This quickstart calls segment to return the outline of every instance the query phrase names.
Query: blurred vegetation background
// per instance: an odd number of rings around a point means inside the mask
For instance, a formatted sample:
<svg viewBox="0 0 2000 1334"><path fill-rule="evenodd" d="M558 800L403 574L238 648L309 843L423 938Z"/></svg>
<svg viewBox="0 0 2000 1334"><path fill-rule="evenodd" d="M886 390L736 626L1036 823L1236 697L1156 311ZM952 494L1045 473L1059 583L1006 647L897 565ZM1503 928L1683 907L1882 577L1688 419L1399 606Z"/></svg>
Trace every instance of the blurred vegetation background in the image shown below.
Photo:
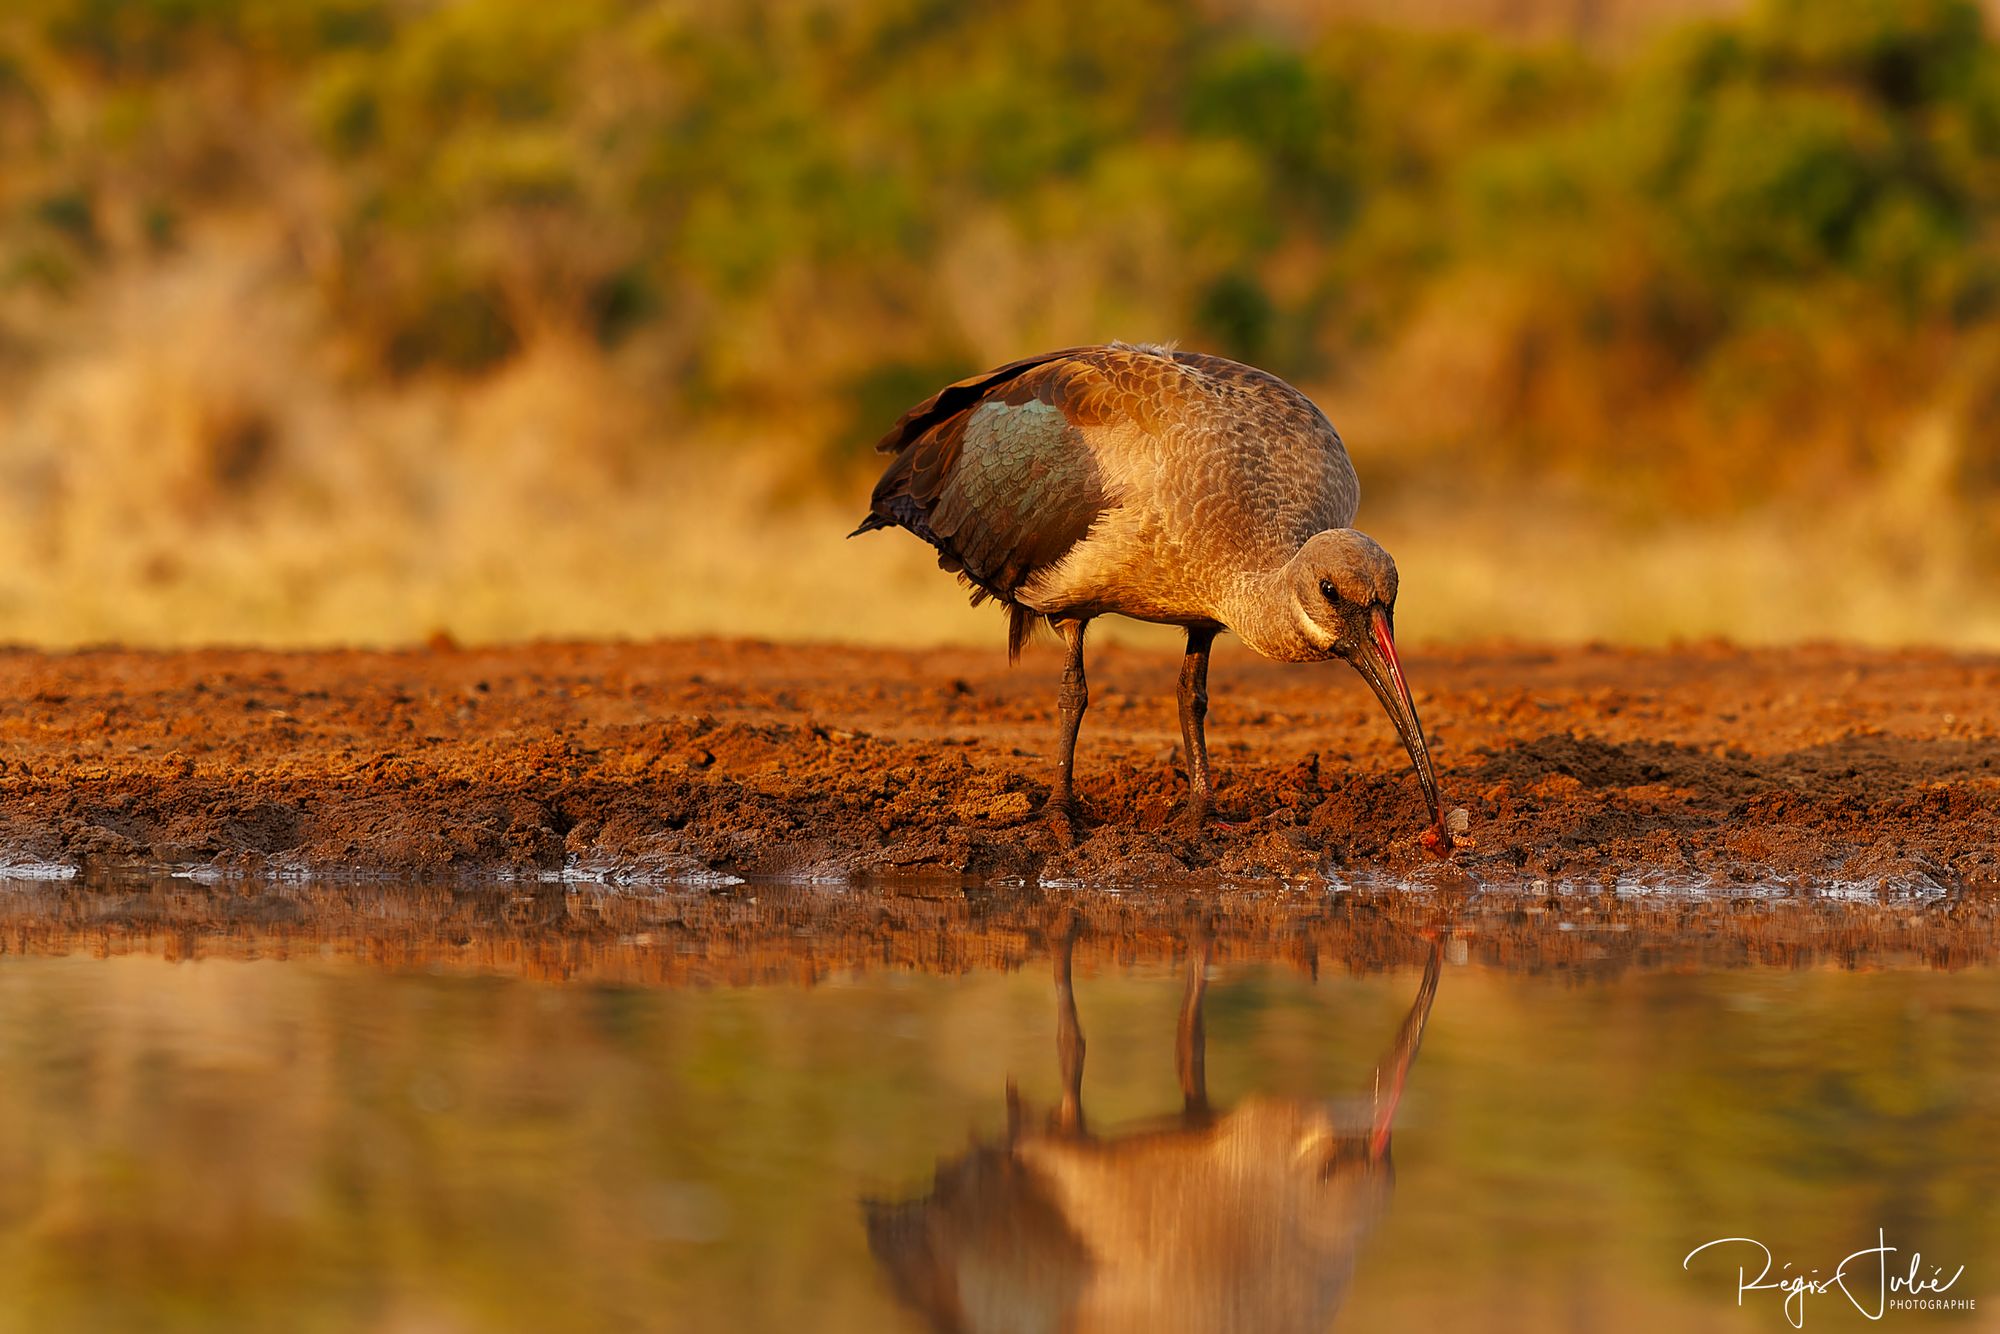
<svg viewBox="0 0 2000 1334"><path fill-rule="evenodd" d="M1362 525L1399 555L1409 636L1843 638L2000 645L2000 44L1974 0L1767 0L1749 9L1691 0L1432 0L1413 6L1244 0L952 3L948 0L11 0L0 17L0 639L357 641L701 632L921 640L998 636L911 539L842 540L865 507L875 439L902 409L953 377L1047 347L1106 339L1171 340L1261 363L1311 391L1347 437L1364 482Z"/></svg>

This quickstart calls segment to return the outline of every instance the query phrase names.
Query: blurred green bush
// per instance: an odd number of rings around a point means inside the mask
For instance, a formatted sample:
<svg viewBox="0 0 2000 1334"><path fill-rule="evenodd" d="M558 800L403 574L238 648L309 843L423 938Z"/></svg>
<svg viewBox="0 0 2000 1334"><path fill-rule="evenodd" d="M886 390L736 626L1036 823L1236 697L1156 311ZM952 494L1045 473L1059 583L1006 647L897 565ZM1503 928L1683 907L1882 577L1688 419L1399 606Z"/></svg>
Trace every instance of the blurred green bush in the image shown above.
<svg viewBox="0 0 2000 1334"><path fill-rule="evenodd" d="M960 4L944 0L751 0L725 5L642 0L14 0L0 21L0 367L32 358L41 312L178 245L206 219L265 214L283 223L358 377L485 376L543 338L594 344L671 416L792 422L808 440L801 466L850 469L901 404L942 375L1082 337L1172 338L1253 359L1330 394L1444 400L1441 406L1368 415L1401 458L1456 458L1470 476L1538 470L1655 481L1660 504L1691 510L1743 505L1785 487L1881 469L1912 414L1953 413L1958 483L1991 491L2000 471L2000 53L1973 0L1771 0L1741 19L1688 26L1618 58L1476 36L1339 25L1295 35L1193 0Z"/></svg>

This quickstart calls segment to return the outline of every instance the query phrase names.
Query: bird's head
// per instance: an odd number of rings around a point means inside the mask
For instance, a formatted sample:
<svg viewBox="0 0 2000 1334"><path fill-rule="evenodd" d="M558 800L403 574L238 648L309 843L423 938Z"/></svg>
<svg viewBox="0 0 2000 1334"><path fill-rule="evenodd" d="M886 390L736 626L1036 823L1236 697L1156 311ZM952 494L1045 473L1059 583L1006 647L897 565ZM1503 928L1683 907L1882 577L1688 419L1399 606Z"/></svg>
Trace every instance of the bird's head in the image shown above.
<svg viewBox="0 0 2000 1334"><path fill-rule="evenodd" d="M1299 610L1300 627L1318 650L1319 658L1341 657L1353 662L1355 653L1374 636L1371 617L1378 613L1391 627L1398 588L1398 569L1389 554L1369 536L1351 529L1334 529L1315 534L1301 548L1292 562L1292 583Z"/></svg>
<svg viewBox="0 0 2000 1334"><path fill-rule="evenodd" d="M1444 820L1437 782L1425 739L1396 651L1392 626L1399 579L1394 559L1372 538L1351 529L1332 529L1312 535L1292 560L1292 584L1301 632L1319 649L1319 658L1343 658L1365 679L1389 714L1411 758L1419 782L1436 822L1426 843L1447 856L1453 846Z"/></svg>

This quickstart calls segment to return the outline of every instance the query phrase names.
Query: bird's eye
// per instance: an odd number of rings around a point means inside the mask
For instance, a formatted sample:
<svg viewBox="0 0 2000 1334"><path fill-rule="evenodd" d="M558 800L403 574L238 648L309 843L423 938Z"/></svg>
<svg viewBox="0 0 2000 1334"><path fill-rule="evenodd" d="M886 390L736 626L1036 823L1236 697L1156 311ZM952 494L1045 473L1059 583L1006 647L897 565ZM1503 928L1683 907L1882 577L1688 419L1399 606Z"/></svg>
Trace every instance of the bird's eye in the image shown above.
<svg viewBox="0 0 2000 1334"><path fill-rule="evenodd" d="M1330 603L1338 601L1337 590L1330 580L1322 579L1319 584L1319 590L1324 598Z"/></svg>

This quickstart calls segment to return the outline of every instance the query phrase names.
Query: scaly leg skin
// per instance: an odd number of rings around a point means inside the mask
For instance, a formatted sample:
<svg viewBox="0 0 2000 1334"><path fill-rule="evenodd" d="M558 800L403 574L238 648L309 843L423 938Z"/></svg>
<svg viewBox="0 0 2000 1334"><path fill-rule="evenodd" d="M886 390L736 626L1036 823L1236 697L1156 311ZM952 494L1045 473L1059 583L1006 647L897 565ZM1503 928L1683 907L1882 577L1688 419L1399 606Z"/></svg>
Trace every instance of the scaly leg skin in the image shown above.
<svg viewBox="0 0 2000 1334"><path fill-rule="evenodd" d="M1067 646L1067 658L1058 697L1060 723L1057 773L1053 791L1044 812L1062 833L1072 833L1077 815L1073 779L1076 741L1083 716L1088 704L1088 693L1084 667L1083 646L1087 620L1068 620L1058 626Z"/></svg>
<svg viewBox="0 0 2000 1334"><path fill-rule="evenodd" d="M1218 631L1215 626L1195 626L1188 629L1186 650L1178 688L1179 709L1190 788L1188 803L1182 819L1191 830L1198 831L1211 813L1213 805L1213 786L1205 736L1205 720L1208 708L1207 678L1210 649Z"/></svg>

